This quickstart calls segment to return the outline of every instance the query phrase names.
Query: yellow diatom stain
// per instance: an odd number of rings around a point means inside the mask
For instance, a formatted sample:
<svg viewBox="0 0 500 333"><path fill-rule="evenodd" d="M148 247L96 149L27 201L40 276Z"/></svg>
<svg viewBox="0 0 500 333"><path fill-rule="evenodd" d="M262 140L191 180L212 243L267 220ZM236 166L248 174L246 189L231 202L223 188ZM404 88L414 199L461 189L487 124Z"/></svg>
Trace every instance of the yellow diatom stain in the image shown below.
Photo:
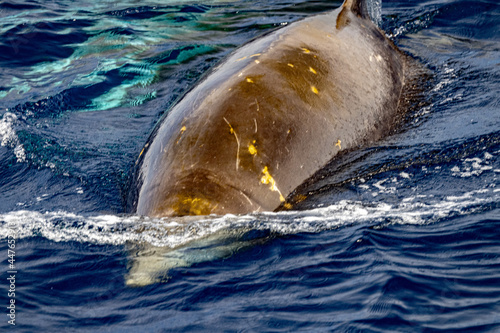
<svg viewBox="0 0 500 333"><path fill-rule="evenodd" d="M250 78L246 78L246 81L249 83L254 83L254 81Z"/></svg>
<svg viewBox="0 0 500 333"><path fill-rule="evenodd" d="M292 207L293 206L289 203L285 203L284 206L285 209L291 209Z"/></svg>
<svg viewBox="0 0 500 333"><path fill-rule="evenodd" d="M273 191L275 191L279 193L280 197L280 202L284 202L285 200L281 193L277 187L276 183L274 179L270 174L267 166L266 165L262 171L263 175L261 179L261 183L266 185L269 184L271 185L270 188Z"/></svg>
<svg viewBox="0 0 500 333"><path fill-rule="evenodd" d="M287 65L292 68L294 68L294 65L290 63L287 64Z"/></svg>
<svg viewBox="0 0 500 333"><path fill-rule="evenodd" d="M313 74L317 74L317 72L314 68L310 67L309 66L309 71L313 73Z"/></svg>
<svg viewBox="0 0 500 333"><path fill-rule="evenodd" d="M255 57L257 57L261 55L261 53L257 53L252 55L251 54L250 58Z"/></svg>
<svg viewBox="0 0 500 333"><path fill-rule="evenodd" d="M297 203L299 203L303 201L307 198L305 195L300 194L294 197L294 198Z"/></svg>
<svg viewBox="0 0 500 333"><path fill-rule="evenodd" d="M306 48L302 48L303 52L306 53L310 53L311 51L310 50Z"/></svg>
<svg viewBox="0 0 500 333"><path fill-rule="evenodd" d="M180 129L180 133L181 137L180 135L179 138L176 142L176 144L178 144L180 140L182 135L186 130L186 126L184 126Z"/></svg>
<svg viewBox="0 0 500 333"><path fill-rule="evenodd" d="M316 94L319 94L319 91L318 90L315 86L311 86L311 91Z"/></svg>
<svg viewBox="0 0 500 333"><path fill-rule="evenodd" d="M243 57L236 60L237 61L239 61L244 60L248 57L246 56Z"/></svg>
<svg viewBox="0 0 500 333"><path fill-rule="evenodd" d="M145 149L146 148L143 148L140 153L138 158L135 163L137 165L139 162L139 160L143 153Z"/></svg>
<svg viewBox="0 0 500 333"><path fill-rule="evenodd" d="M255 139L254 142L249 144L248 149L249 153L252 155L256 155L257 153L257 149L253 143L255 143Z"/></svg>
<svg viewBox="0 0 500 333"><path fill-rule="evenodd" d="M258 60L253 61L257 64L259 64L261 62Z"/></svg>
<svg viewBox="0 0 500 333"><path fill-rule="evenodd" d="M341 146L341 140L338 140L336 144L334 145L337 146L338 146L340 150L342 149Z"/></svg>
<svg viewBox="0 0 500 333"><path fill-rule="evenodd" d="M211 213L213 207L210 202L206 200L201 198L191 197L186 197L181 199L174 208L178 213L182 213L184 214L188 213L190 215L207 215Z"/></svg>

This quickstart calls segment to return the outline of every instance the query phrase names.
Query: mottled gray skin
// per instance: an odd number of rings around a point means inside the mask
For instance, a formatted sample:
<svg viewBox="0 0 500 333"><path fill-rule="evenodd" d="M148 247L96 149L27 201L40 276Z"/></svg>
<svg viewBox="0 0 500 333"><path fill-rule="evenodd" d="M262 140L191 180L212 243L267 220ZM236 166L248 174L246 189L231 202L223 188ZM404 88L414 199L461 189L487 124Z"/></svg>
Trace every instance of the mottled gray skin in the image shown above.
<svg viewBox="0 0 500 333"><path fill-rule="evenodd" d="M146 148L142 159L138 176L139 193L136 205L138 214L156 216L223 214L230 213L235 214L275 210L294 189L343 150L351 149L379 139L388 134L395 121L403 83L404 69L403 56L376 26L363 14L362 1L347 0L342 7L332 12L310 17L273 32L238 49L181 100L169 113Z"/></svg>

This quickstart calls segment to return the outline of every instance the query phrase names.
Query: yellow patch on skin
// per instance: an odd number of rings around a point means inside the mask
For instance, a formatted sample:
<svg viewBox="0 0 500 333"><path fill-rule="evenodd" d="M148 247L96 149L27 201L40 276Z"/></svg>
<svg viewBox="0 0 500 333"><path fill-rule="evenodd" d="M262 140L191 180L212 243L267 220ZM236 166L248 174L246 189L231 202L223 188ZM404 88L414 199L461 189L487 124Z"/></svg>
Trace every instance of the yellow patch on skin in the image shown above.
<svg viewBox="0 0 500 333"><path fill-rule="evenodd" d="M259 64L261 62L258 60L253 61L257 64Z"/></svg>
<svg viewBox="0 0 500 333"><path fill-rule="evenodd" d="M293 206L289 203L285 203L284 206L285 209L291 209L292 207Z"/></svg>
<svg viewBox="0 0 500 333"><path fill-rule="evenodd" d="M310 53L311 51L310 50L306 48L302 48L303 52L306 53Z"/></svg>
<svg viewBox="0 0 500 333"><path fill-rule="evenodd" d="M246 78L246 81L249 83L254 83L254 81L250 78Z"/></svg>
<svg viewBox="0 0 500 333"><path fill-rule="evenodd" d="M174 209L179 213L181 212L185 214L187 212L191 215L209 215L212 210L212 206L210 202L206 200L201 198L192 197L188 197L181 200Z"/></svg>
<svg viewBox="0 0 500 333"><path fill-rule="evenodd" d="M145 149L146 148L143 148L140 153L138 159L137 159L135 164L137 165L139 161L139 159L142 155Z"/></svg>
<svg viewBox="0 0 500 333"><path fill-rule="evenodd" d="M294 68L294 65L290 63L288 63L288 66Z"/></svg>
<svg viewBox="0 0 500 333"><path fill-rule="evenodd" d="M235 61L240 61L245 59L248 57L246 56L243 57L238 59Z"/></svg>
<svg viewBox="0 0 500 333"><path fill-rule="evenodd" d="M255 57L257 57L261 55L261 53L256 53L258 54L254 54L250 56L250 58Z"/></svg>
<svg viewBox="0 0 500 333"><path fill-rule="evenodd" d="M186 130L186 126L183 126L180 130L180 131L181 137L182 135ZM176 144L178 144L181 138L180 136L179 138L176 142Z"/></svg>
<svg viewBox="0 0 500 333"><path fill-rule="evenodd" d="M337 146L339 147L339 150L343 149L341 147L341 140L338 140L336 144L334 145Z"/></svg>
<svg viewBox="0 0 500 333"><path fill-rule="evenodd" d="M252 144L251 142L248 147L248 150L251 155L256 155L257 153L257 149L254 144L255 143L255 139Z"/></svg>
<svg viewBox="0 0 500 333"><path fill-rule="evenodd" d="M303 201L307 198L305 195L298 195L294 197L295 201L298 203L302 202Z"/></svg>
<svg viewBox="0 0 500 333"><path fill-rule="evenodd" d="M284 202L285 200L281 193L277 187L276 183L274 179L270 174L266 165L262 171L263 175L261 179L261 183L266 185L269 184L271 185L270 188L273 191L275 191L279 193L280 197L280 202Z"/></svg>
<svg viewBox="0 0 500 333"><path fill-rule="evenodd" d="M315 74L317 74L317 72L314 68L310 67L309 66L309 71Z"/></svg>
<svg viewBox="0 0 500 333"><path fill-rule="evenodd" d="M319 94L319 91L318 90L315 86L311 86L311 91L316 94Z"/></svg>

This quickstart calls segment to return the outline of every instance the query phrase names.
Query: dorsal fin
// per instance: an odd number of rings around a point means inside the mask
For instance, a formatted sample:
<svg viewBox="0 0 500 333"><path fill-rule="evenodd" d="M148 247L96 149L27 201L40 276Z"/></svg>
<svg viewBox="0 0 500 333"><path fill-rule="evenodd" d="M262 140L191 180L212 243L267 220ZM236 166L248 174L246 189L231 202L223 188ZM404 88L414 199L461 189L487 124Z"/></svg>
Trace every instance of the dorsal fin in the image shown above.
<svg viewBox="0 0 500 333"><path fill-rule="evenodd" d="M345 0L342 6L342 9L337 18L336 28L340 30L342 29L350 23L349 15L348 14L349 12L361 18L371 20L367 1L375 1L373 0Z"/></svg>
<svg viewBox="0 0 500 333"><path fill-rule="evenodd" d="M367 19L371 19L369 12L367 1L370 1L368 0L345 0L342 6L344 8L350 9L353 13L359 17Z"/></svg>

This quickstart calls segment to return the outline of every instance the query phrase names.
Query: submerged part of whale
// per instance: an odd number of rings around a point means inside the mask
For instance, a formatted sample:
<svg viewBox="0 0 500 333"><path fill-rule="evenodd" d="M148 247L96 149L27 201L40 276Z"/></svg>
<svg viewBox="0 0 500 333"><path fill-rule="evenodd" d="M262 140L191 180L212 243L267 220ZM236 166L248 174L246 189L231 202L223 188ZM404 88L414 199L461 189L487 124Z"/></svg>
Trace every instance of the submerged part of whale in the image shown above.
<svg viewBox="0 0 500 333"><path fill-rule="evenodd" d="M131 198L138 214L158 217L167 216L250 213L256 211L271 211L280 206L291 208L285 199L291 192L339 153L379 139L390 132L398 118L398 103L404 83L405 57L370 19L366 2L362 0L346 0L340 9L304 19L277 30L238 49L208 75L173 108L157 128L139 158L135 195Z"/></svg>
<svg viewBox="0 0 500 333"><path fill-rule="evenodd" d="M125 279L125 285L133 287L139 287L149 285L155 283L166 281L170 278L167 274L172 268L188 267L200 263L230 257L232 254L265 242L272 236L269 231L262 231L247 229L235 229L232 230L226 229L199 239L190 242L182 246L176 248L149 246L138 244L132 246L128 249L132 255L129 264L130 268L128 274Z"/></svg>

